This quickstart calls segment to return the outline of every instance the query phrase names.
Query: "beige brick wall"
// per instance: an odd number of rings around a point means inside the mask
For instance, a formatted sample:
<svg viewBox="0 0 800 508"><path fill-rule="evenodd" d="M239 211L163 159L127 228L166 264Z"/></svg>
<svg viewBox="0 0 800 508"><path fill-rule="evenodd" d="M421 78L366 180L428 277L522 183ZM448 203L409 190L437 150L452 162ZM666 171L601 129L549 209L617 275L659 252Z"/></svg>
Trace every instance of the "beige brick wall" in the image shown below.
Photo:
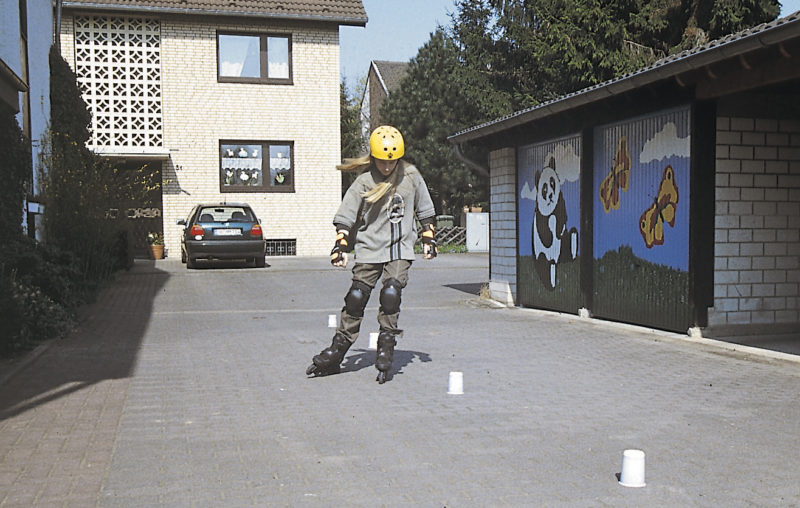
<svg viewBox="0 0 800 508"><path fill-rule="evenodd" d="M715 260L715 288L714 307L709 310L709 325L772 324L800 322L800 121L757 118L728 117L720 116L717 121Z"/></svg>
<svg viewBox="0 0 800 508"><path fill-rule="evenodd" d="M195 203L203 201L245 201L251 204L262 221L266 238L297 239L297 255L322 255L328 253L333 237L332 219L341 197L341 178L335 166L340 160L338 27L334 26L326 30L293 27L280 24L199 24L178 20L166 20L161 23L162 84L165 145L171 152L171 159L165 165L164 176L168 181L163 193L166 246L172 252L178 252L179 229L174 222L184 217ZM294 141L295 193L219 193L219 139L278 140ZM216 30L228 30L292 34L293 85L274 85L217 83Z"/></svg>
<svg viewBox="0 0 800 508"><path fill-rule="evenodd" d="M74 31L73 18L70 16L63 16L61 25L60 42L61 52L62 56L74 71L75 68L75 50Z"/></svg>
<svg viewBox="0 0 800 508"><path fill-rule="evenodd" d="M175 16L161 19L161 66L164 148L171 156L163 164L163 218L167 255L178 256L180 227L175 222L186 216L193 205L200 202L243 201L250 203L262 220L265 237L269 239L297 239L297 255L323 255L328 253L333 240L332 219L341 198L341 176L334 166L340 162L339 85L340 79L338 26L307 25L257 21L252 23L208 18L183 18ZM226 139L294 141L295 193L219 193L219 141ZM216 34L218 30L264 33L290 34L292 38L292 85L217 83ZM71 17L65 17L61 37L63 55L74 66L74 49Z"/></svg>
<svg viewBox="0 0 800 508"><path fill-rule="evenodd" d="M516 153L514 148L503 148L489 153L490 181L490 259L491 268L490 279L490 291L492 298L507 304L514 304L516 297L517 264L516 229L517 214L516 205Z"/></svg>

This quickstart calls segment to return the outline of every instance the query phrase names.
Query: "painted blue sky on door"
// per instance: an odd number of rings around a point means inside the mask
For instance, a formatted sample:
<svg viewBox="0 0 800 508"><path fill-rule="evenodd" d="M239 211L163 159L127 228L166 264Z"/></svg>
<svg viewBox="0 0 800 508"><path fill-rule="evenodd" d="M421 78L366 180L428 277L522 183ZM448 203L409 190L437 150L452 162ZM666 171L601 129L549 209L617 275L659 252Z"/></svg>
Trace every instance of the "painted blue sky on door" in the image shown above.
<svg viewBox="0 0 800 508"><path fill-rule="evenodd" d="M689 250L689 200L690 164L689 107L684 107L597 128L594 135L594 257L599 260L606 253L626 244L632 248L634 255L651 262L688 272Z"/></svg>
<svg viewBox="0 0 800 508"><path fill-rule="evenodd" d="M518 196L519 256L532 256L545 286L551 289L556 285L557 267L559 263L573 261L579 253L580 207L580 136L572 136L533 145L520 147L518 155Z"/></svg>

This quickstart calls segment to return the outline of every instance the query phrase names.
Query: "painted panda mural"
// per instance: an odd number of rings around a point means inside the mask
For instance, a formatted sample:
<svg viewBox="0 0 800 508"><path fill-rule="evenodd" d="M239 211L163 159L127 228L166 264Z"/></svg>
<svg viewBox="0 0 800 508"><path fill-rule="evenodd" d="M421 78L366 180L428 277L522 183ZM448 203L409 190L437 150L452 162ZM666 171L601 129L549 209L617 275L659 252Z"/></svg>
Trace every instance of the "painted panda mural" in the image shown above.
<svg viewBox="0 0 800 508"><path fill-rule="evenodd" d="M567 230L567 215L565 203L561 191L562 180L557 170L555 158L550 157L546 166L540 170L536 172L535 183L537 191L536 198L535 214L532 226L532 242L535 270L546 288L553 290L556 285L557 265L562 262L575 260L578 246L578 230L574 227Z"/></svg>

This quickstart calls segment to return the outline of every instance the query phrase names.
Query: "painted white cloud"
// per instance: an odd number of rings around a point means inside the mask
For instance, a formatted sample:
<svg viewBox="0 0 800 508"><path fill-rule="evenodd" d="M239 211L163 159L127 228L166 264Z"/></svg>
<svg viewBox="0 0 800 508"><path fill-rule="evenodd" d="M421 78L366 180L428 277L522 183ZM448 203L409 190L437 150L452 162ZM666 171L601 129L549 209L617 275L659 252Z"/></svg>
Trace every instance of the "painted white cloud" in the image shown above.
<svg viewBox="0 0 800 508"><path fill-rule="evenodd" d="M555 167L561 181L577 181L580 175L580 160L572 144L557 144L553 152L549 152L545 157L545 161L549 161L551 157L555 158Z"/></svg>
<svg viewBox="0 0 800 508"><path fill-rule="evenodd" d="M520 193L520 199L528 199L536 202L536 190L532 190L529 186L528 182L526 181Z"/></svg>
<svg viewBox="0 0 800 508"><path fill-rule="evenodd" d="M639 162L645 164L655 160L661 160L670 156L685 157L690 157L690 137L678 138L677 129L674 123L669 122L664 125L663 129L645 143L639 158Z"/></svg>

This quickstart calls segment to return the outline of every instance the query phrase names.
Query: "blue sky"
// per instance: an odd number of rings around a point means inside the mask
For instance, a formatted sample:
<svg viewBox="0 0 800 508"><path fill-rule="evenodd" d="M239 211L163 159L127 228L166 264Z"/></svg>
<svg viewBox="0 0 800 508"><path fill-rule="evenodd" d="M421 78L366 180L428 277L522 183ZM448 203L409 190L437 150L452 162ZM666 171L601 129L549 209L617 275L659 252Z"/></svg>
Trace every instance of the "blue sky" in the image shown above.
<svg viewBox="0 0 800 508"><path fill-rule="evenodd" d="M371 60L408 61L416 55L419 48L427 42L438 24L445 26L449 24L449 13L455 11L454 0L407 0L399 1L377 0L362 0L369 19L366 28L344 26L340 28L341 60L341 74L347 81L349 89L353 89L366 74Z"/></svg>
<svg viewBox="0 0 800 508"><path fill-rule="evenodd" d="M781 16L785 16L794 12L800 10L800 0L789 0L781 2Z"/></svg>
<svg viewBox="0 0 800 508"><path fill-rule="evenodd" d="M437 24L446 26L450 23L448 14L455 11L454 0L405 0L401 2L385 0L362 0L369 18L366 28L342 26L340 30L341 56L341 76L347 80L348 86L352 91L366 74L370 60L408 61L416 55L419 48L429 40L430 33L435 30ZM782 2L781 17L800 9L800 0L787 0Z"/></svg>

